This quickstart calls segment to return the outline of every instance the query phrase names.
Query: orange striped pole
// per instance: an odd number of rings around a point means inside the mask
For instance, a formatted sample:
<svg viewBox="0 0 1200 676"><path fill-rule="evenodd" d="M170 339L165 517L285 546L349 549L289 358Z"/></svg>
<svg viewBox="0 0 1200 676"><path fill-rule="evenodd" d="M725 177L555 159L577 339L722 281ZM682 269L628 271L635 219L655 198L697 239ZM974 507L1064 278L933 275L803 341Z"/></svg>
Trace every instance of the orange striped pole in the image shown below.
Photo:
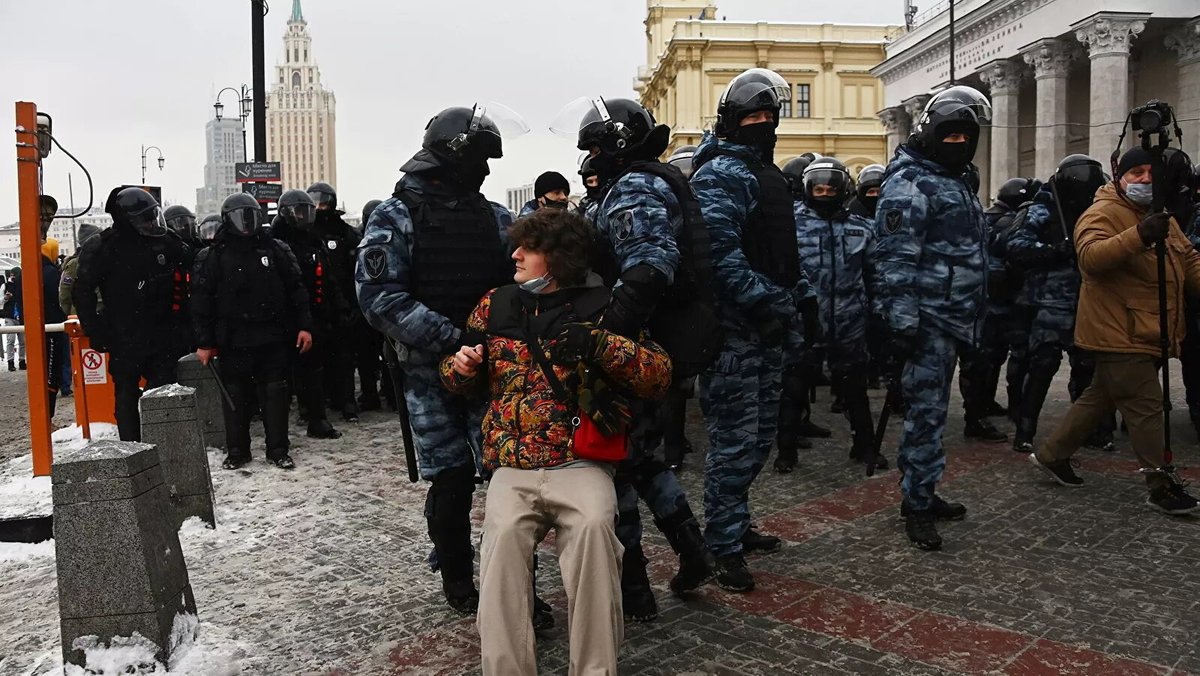
<svg viewBox="0 0 1200 676"><path fill-rule="evenodd" d="M27 389L29 406L33 472L34 476L50 476L52 461L51 430L48 395L48 360L44 322L43 285L41 243L39 170L41 158L37 148L37 109L34 103L18 101L15 105L18 189L19 199L22 281L22 319L24 324L27 355Z"/></svg>

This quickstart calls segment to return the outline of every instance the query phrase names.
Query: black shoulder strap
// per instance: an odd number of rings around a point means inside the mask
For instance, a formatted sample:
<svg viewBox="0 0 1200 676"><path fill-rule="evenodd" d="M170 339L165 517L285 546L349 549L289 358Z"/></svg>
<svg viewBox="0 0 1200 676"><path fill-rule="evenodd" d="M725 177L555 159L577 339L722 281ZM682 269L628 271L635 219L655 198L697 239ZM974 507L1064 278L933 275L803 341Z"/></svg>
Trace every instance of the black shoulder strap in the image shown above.
<svg viewBox="0 0 1200 676"><path fill-rule="evenodd" d="M531 330L527 318L527 314L522 313L519 323L528 346L529 352L541 369L546 377L551 389L561 402L568 403L573 402L574 398L568 395L567 389L556 375L552 366L549 362L544 350L537 338Z"/></svg>

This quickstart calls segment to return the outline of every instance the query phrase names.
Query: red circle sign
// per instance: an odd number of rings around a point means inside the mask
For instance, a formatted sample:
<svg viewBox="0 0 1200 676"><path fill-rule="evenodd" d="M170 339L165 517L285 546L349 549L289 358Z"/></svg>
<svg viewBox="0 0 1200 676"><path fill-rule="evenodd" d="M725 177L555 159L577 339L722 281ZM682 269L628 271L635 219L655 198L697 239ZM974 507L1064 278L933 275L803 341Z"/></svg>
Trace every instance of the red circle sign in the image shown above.
<svg viewBox="0 0 1200 676"><path fill-rule="evenodd" d="M83 353L83 360L85 368L94 370L100 368L103 362L102 355L96 351L88 351Z"/></svg>

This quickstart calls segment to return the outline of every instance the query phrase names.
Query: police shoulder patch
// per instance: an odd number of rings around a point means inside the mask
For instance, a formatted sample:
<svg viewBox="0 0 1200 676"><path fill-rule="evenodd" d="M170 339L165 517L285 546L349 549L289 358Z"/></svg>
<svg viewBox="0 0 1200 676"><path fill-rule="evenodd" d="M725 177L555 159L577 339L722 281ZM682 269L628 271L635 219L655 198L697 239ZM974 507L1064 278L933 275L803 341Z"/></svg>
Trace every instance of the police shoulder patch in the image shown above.
<svg viewBox="0 0 1200 676"><path fill-rule="evenodd" d="M335 240L329 240L328 242L327 240L327 245L330 250L336 250L338 246L338 242Z"/></svg>
<svg viewBox="0 0 1200 676"><path fill-rule="evenodd" d="M619 241L625 241L633 231L634 215L632 209L627 209L615 215L613 219L612 232L612 236Z"/></svg>
<svg viewBox="0 0 1200 676"><path fill-rule="evenodd" d="M166 266L166 256L161 253L157 255L157 261L160 266Z"/></svg>
<svg viewBox="0 0 1200 676"><path fill-rule="evenodd" d="M899 231L903 223L903 212L898 209L891 209L884 212L884 227L887 234L894 234Z"/></svg>
<svg viewBox="0 0 1200 676"><path fill-rule="evenodd" d="M378 280L383 277L387 269L387 254L382 247L372 247L365 250L363 254L363 267L368 277L372 280Z"/></svg>
<svg viewBox="0 0 1200 676"><path fill-rule="evenodd" d="M263 267L270 268L270 261L269 256L265 255L261 257L260 261Z"/></svg>

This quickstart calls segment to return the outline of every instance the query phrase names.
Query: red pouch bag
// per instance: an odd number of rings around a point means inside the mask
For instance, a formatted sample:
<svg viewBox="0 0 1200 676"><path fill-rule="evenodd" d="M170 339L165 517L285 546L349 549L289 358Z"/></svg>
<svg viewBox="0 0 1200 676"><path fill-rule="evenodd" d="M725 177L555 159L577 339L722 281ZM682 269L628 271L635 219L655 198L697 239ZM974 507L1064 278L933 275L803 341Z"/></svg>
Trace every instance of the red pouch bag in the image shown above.
<svg viewBox="0 0 1200 676"><path fill-rule="evenodd" d="M590 417L582 413L576 418L578 422L575 427L572 444L574 454L581 459L605 462L618 462L625 459L628 455L628 435L624 433L605 435L601 433Z"/></svg>

